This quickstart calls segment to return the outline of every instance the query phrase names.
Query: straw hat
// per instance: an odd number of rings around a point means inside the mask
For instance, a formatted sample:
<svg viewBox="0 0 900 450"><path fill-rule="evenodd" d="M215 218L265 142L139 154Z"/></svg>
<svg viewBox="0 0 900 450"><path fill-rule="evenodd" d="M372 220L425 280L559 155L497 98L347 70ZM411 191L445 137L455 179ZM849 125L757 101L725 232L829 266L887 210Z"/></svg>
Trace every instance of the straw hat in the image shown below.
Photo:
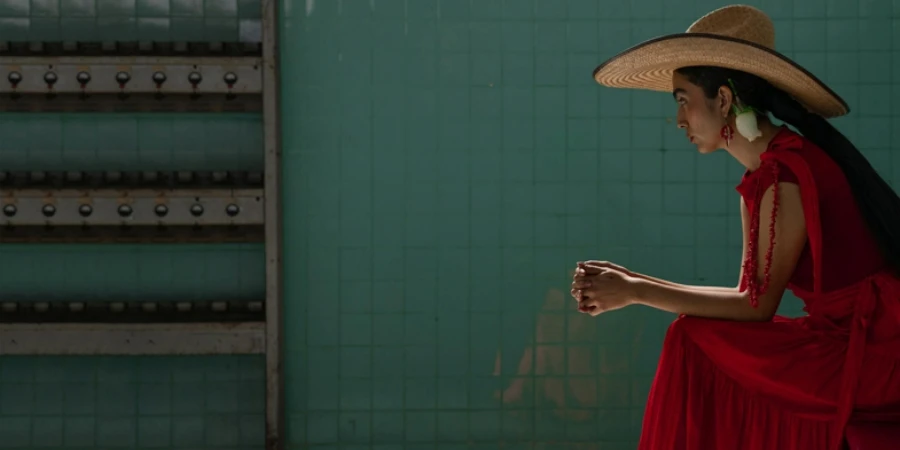
<svg viewBox="0 0 900 450"><path fill-rule="evenodd" d="M735 5L721 8L707 14L690 26L686 32L659 37L637 45L608 60L595 69L594 78L599 83L608 87L643 89L672 92L672 76L675 69L690 66L714 66L734 69L757 75L790 94L811 111L826 117L836 117L849 113L848 105L826 85L802 67L774 50L774 27L771 19L758 9L743 5Z"/></svg>

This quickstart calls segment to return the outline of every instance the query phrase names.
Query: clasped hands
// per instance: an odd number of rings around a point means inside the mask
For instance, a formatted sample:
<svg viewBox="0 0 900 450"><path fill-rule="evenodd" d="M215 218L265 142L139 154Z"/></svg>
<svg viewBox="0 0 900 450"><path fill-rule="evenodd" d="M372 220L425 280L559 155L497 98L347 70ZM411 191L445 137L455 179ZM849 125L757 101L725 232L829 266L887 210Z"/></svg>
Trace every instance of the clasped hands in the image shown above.
<svg viewBox="0 0 900 450"><path fill-rule="evenodd" d="M596 261L578 262L572 283L571 294L578 303L578 311L595 316L610 311L622 308L635 302L636 294L635 290L637 278L625 268L608 262Z"/></svg>

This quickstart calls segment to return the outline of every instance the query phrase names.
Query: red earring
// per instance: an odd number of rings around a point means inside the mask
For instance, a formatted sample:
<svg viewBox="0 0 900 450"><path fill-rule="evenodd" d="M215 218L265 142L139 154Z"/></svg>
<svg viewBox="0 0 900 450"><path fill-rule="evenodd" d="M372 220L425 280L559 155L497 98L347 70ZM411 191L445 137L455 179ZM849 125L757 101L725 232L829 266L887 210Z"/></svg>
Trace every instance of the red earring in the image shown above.
<svg viewBox="0 0 900 450"><path fill-rule="evenodd" d="M733 137L734 133L734 130L728 123L721 128L720 135L726 141L726 145L730 145L730 143Z"/></svg>

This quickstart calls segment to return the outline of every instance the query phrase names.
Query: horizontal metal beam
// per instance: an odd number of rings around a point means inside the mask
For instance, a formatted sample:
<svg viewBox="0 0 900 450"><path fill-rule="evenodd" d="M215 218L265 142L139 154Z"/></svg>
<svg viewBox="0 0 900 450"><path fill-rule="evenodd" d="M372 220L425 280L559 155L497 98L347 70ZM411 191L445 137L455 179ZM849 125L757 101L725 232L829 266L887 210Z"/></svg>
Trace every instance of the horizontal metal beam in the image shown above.
<svg viewBox="0 0 900 450"><path fill-rule="evenodd" d="M264 233L263 226L237 226L169 227L94 226L86 227L81 226L41 227L0 227L0 243L81 243L86 244L153 243L157 244L202 243L260 243L264 241Z"/></svg>
<svg viewBox="0 0 900 450"><path fill-rule="evenodd" d="M157 322L174 323L197 322L251 322L264 320L264 302L257 300L251 301L230 299L224 300L187 301L180 300L164 301L98 301L91 298L80 298L62 302L57 299L35 299L22 292L6 294L0 304L0 323L146 323Z"/></svg>
<svg viewBox="0 0 900 450"><path fill-rule="evenodd" d="M263 354L265 350L265 327L263 322L247 323L194 323L172 324L0 324L0 356L23 355L188 355Z"/></svg>
<svg viewBox="0 0 900 450"><path fill-rule="evenodd" d="M228 56L261 55L261 46L259 42L242 36L242 42L224 42L168 41L164 42L156 41L96 41L92 42L78 41L58 41L54 42L32 41L0 41L0 56L62 56L77 55L81 56L92 55L102 56L117 55L128 56L149 55L164 56L188 54L194 56Z"/></svg>
<svg viewBox="0 0 900 450"><path fill-rule="evenodd" d="M38 189L81 188L108 188L112 187L134 189L140 188L149 189L169 189L224 188L263 188L263 173L259 171L94 171L87 172L75 170L69 171L0 171L0 188L34 188ZM124 151L113 147L104 149L104 151Z"/></svg>
<svg viewBox="0 0 900 450"><path fill-rule="evenodd" d="M148 189L130 190L103 189L87 190L66 189L58 190L24 189L0 189L0 226L187 226L226 225L237 226L260 225L264 224L264 202L262 189L152 190Z"/></svg>
<svg viewBox="0 0 900 450"><path fill-rule="evenodd" d="M157 113L257 113L262 110L262 100L258 95L211 95L187 96L156 94L95 94L88 96L73 93L48 95L32 94L28 95L12 94L0 94L0 112L35 113L93 113L102 112L119 113L134 112Z"/></svg>
<svg viewBox="0 0 900 450"><path fill-rule="evenodd" d="M70 93L90 95L100 94L158 93L171 95L240 94L261 94L262 88L261 61L259 57L194 57L190 56L166 57L124 56L120 57L80 57L30 56L24 57L10 56L0 59L0 94L55 94Z"/></svg>

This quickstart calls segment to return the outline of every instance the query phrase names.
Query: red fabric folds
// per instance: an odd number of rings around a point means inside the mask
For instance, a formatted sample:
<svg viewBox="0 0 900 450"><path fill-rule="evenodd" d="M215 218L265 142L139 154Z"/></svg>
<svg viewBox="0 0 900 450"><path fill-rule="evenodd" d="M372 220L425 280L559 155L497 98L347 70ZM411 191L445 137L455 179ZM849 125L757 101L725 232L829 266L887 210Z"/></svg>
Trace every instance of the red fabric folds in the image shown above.
<svg viewBox="0 0 900 450"><path fill-rule="evenodd" d="M768 270L759 284L756 265L760 199L768 187L780 181L797 183L800 187L809 242L789 286L803 300L807 316L796 318L775 317L772 322L738 322L687 317L678 318L668 330L656 376L647 403L639 450L802 450L813 449L840 450L844 444L844 431L848 423L878 422L900 424L900 279L885 270L876 245L867 231L842 172L824 152L802 137L785 128L775 137L765 153L759 170L746 174L738 187L751 215L751 243L742 288L751 290L753 300L767 288ZM775 213L767 225L774 226ZM764 260L769 268L770 253Z"/></svg>

